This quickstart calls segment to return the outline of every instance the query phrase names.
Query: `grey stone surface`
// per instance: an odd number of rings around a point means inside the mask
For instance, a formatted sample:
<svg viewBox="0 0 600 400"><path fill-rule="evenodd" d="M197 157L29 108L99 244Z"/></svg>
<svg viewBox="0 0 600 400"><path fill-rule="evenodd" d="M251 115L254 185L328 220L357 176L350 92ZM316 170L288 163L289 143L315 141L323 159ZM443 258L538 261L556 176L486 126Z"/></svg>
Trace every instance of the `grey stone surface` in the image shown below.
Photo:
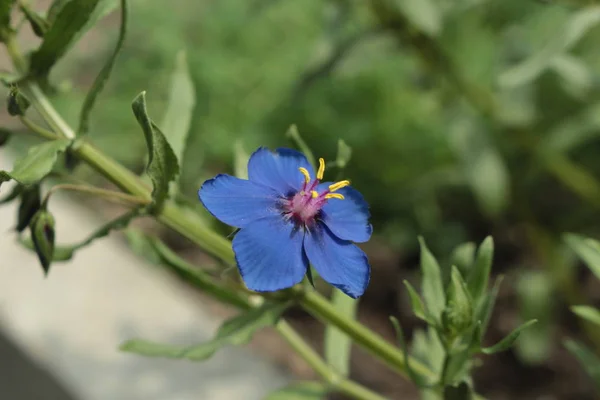
<svg viewBox="0 0 600 400"><path fill-rule="evenodd" d="M36 362L48 370L80 400L227 400L231 399L258 400L274 389L285 385L288 379L282 372L245 349L238 348L226 349L204 363L145 358L119 352L117 346L128 338L137 337L162 342L186 344L207 340L218 326L219 320L205 312L197 297L187 292L172 278L134 256L121 241L113 236L99 241L77 254L71 263L54 265L49 276L45 278L34 254L19 247L11 230L15 222L16 204L0 207L0 329ZM57 220L57 241L64 243L76 241L101 223L89 211L66 199L58 196L52 199L50 207ZM0 150L0 169L11 167L5 154ZM8 191L8 185L3 185L2 192Z"/></svg>

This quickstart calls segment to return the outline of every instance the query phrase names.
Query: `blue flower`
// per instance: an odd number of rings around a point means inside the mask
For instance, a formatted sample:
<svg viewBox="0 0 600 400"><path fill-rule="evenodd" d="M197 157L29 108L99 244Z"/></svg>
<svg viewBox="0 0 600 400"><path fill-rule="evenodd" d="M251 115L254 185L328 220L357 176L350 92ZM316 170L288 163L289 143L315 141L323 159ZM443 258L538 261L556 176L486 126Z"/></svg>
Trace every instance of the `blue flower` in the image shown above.
<svg viewBox="0 0 600 400"><path fill-rule="evenodd" d="M205 182L198 192L200 200L212 215L227 224L241 229L233 239L233 248L242 278L249 289L260 292L275 291L293 286L301 281L306 273L310 262L323 279L353 298L361 296L367 287L370 276L370 268L366 255L353 242L367 242L372 234L367 204L360 193L349 186L350 182L345 180L336 183L322 182L325 166L323 159L319 160L320 166L315 178L314 170L302 153L284 148L272 152L265 148L260 148L250 156L248 164L248 181L225 174L221 174Z"/></svg>

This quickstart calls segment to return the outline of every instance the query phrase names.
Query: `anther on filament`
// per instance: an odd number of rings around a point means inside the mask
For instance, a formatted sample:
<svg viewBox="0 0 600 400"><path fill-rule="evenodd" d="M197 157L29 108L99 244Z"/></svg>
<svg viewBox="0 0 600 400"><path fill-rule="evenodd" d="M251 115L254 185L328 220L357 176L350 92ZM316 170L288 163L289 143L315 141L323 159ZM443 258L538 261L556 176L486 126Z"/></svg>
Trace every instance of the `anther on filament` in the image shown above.
<svg viewBox="0 0 600 400"><path fill-rule="evenodd" d="M350 185L350 181L348 180L344 180L333 184L329 186L329 190L330 192L334 192L342 188Z"/></svg>
<svg viewBox="0 0 600 400"><path fill-rule="evenodd" d="M303 174L305 180L306 181L304 182L308 184L311 180L311 178L309 173L307 169L303 167L298 167L299 171Z"/></svg>
<svg viewBox="0 0 600 400"><path fill-rule="evenodd" d="M319 168L317 174L317 178L318 180L322 180L324 175L325 167L325 162L323 158L319 158Z"/></svg>
<svg viewBox="0 0 600 400"><path fill-rule="evenodd" d="M334 198L337 199L344 200L345 197L341 194L337 193L329 193L325 195L325 199L330 199Z"/></svg>

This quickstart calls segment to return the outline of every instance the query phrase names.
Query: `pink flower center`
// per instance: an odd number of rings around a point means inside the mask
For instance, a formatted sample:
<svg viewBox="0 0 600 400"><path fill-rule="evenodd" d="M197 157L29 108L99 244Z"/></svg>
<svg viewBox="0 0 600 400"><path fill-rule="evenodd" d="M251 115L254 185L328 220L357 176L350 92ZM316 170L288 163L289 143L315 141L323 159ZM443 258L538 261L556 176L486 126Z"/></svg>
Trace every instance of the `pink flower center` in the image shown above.
<svg viewBox="0 0 600 400"><path fill-rule="evenodd" d="M314 224L315 219L324 205L326 204L329 199L333 199L344 200L344 195L334 192L350 184L347 180L341 181L328 186L328 188L319 194L316 189L323 178L325 167L324 159L320 158L319 161L320 165L316 179L312 180L308 171L304 168L299 168L299 171L304 175L305 181L301 190L283 201L283 210L285 215L289 218L293 218L296 223L306 226L310 226Z"/></svg>

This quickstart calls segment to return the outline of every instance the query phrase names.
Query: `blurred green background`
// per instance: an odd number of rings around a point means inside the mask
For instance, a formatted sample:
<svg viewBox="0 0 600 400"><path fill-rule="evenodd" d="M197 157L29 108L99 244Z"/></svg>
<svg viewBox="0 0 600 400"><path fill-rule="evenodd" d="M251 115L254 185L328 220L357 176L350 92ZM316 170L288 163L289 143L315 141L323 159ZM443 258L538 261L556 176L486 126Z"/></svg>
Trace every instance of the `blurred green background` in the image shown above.
<svg viewBox="0 0 600 400"><path fill-rule="evenodd" d="M186 192L192 199L203 180L219 172L233 172L236 145L249 153L261 145L276 147L293 145L284 133L294 123L315 155L334 161L339 138L353 148L351 161L344 173L370 202L376 236L365 248L373 261L374 279L363 304L363 313L385 322L389 314L399 315L406 327L414 327L401 281L417 279L418 235L423 235L432 251L449 267L453 250L460 244L493 235L496 243L494 273L507 275L489 340L498 339L524 319L540 318L537 328L526 331L514 352L486 360L476 376L477 388L492 398L531 398L545 394L567 399L593 398L589 382L562 346L564 336L586 338L567 305L600 302L599 287L566 248L560 236L567 231L599 236L600 206L600 7L583 8L576 2L520 0L218 0L155 2L133 0L128 36L113 73L93 112L91 138L100 148L137 171L142 171L146 144L129 107L135 95L146 89L150 114L159 122L165 114L177 55L185 50L196 98L181 178ZM110 14L54 70L51 81L59 88L53 100L66 118L76 126L81 103L92 81L111 51L118 33L118 15ZM359 378L369 381L368 372L354 365Z"/></svg>

